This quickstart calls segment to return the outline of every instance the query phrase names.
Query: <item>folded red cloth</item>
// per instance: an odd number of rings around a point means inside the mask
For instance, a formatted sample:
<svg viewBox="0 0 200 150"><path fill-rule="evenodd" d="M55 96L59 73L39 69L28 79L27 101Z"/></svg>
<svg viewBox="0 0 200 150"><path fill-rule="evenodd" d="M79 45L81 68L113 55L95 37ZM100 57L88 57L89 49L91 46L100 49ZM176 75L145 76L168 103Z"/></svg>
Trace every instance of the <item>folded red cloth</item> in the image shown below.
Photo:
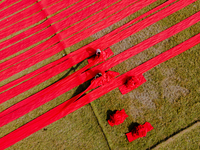
<svg viewBox="0 0 200 150"><path fill-rule="evenodd" d="M126 134L128 141L131 142L137 139L137 138L144 137L146 136L147 132L151 131L153 128L153 126L148 122L144 123L146 124L140 125L139 125L130 132Z"/></svg>
<svg viewBox="0 0 200 150"><path fill-rule="evenodd" d="M117 110L115 114L111 115L110 116L110 120L109 118L108 122L111 126L118 125L124 122L124 121L128 116L125 112L125 110L123 109L120 111Z"/></svg>

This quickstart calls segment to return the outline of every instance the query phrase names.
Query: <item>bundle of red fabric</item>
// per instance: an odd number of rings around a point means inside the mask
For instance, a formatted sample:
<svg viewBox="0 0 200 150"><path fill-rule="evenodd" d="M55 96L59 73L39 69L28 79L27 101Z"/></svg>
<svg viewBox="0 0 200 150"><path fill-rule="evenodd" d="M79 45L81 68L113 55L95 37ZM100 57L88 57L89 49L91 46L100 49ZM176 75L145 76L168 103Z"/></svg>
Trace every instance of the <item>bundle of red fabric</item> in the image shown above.
<svg viewBox="0 0 200 150"><path fill-rule="evenodd" d="M145 124L137 126L137 127L130 132L126 134L128 141L131 142L134 140L138 139L136 138L145 137L147 133L147 132L151 131L153 128L153 126L148 122L145 123Z"/></svg>
<svg viewBox="0 0 200 150"><path fill-rule="evenodd" d="M140 86L141 85L146 82L146 80L142 74L141 74L137 76L132 76L127 78L126 83L119 87L120 92L124 95L125 94Z"/></svg>
<svg viewBox="0 0 200 150"><path fill-rule="evenodd" d="M120 111L117 110L115 114L111 115L110 116L110 120L109 118L108 122L111 126L118 125L124 122L124 121L128 116L125 112L125 110L123 109Z"/></svg>
<svg viewBox="0 0 200 150"><path fill-rule="evenodd" d="M139 86L141 81L142 81L140 76L134 77L136 76L133 76L131 77L127 80L126 87L131 89L136 88Z"/></svg>

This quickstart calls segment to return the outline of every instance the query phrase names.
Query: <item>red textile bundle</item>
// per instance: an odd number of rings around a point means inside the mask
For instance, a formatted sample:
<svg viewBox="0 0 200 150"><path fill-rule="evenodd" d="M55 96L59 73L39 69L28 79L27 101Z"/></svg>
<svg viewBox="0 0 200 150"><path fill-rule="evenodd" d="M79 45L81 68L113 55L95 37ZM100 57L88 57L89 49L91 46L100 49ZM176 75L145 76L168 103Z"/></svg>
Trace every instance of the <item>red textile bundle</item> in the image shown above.
<svg viewBox="0 0 200 150"><path fill-rule="evenodd" d="M175 56L200 43L199 38L200 40L200 34L198 34L190 39L167 51L157 56L143 64L131 70L112 81L110 83L100 87L92 91L86 95L82 97L77 101L68 105L66 104L68 104L70 100L67 101L61 104L42 115L33 120L17 129L14 131L1 138L0 139L0 145L1 145L0 149L4 149L10 146L23 139L37 131L52 123L65 116L78 109L87 104L100 97L121 85L124 84L123 80L125 80L127 76L131 76L141 74L149 70L159 64Z"/></svg>
<svg viewBox="0 0 200 150"><path fill-rule="evenodd" d="M125 94L126 94L134 89L138 87L144 83L146 82L146 80L142 74L136 77L134 76L131 77L128 77L126 83L119 87L120 92L124 95Z"/></svg>
<svg viewBox="0 0 200 150"><path fill-rule="evenodd" d="M111 115L110 116L110 120L109 118L108 122L111 126L118 125L124 122L124 121L128 116L125 112L125 110L123 109L120 111L117 110L115 114Z"/></svg>
<svg viewBox="0 0 200 150"><path fill-rule="evenodd" d="M128 141L131 142L137 139L137 138L144 137L146 136L147 132L151 131L153 128L153 127L149 122L145 122L145 124L137 126L137 127L130 132L126 134Z"/></svg>

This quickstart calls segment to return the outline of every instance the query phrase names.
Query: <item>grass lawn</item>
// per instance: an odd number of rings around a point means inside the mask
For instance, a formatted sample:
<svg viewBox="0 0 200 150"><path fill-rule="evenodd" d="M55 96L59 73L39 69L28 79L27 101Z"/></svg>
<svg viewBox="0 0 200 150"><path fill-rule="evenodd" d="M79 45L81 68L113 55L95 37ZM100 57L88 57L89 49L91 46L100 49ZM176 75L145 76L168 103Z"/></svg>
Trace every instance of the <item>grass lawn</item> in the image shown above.
<svg viewBox="0 0 200 150"><path fill-rule="evenodd" d="M79 149L88 150L105 150L109 149L116 150L142 150L154 148L160 144L162 145L157 149L182 150L182 149L195 150L200 149L200 142L199 137L200 129L199 125L192 129L177 136L166 144L162 144L166 140L182 131L186 130L200 119L200 53L200 43L194 47L179 55L157 66L144 74L147 82L142 85L138 88L123 96L117 88L91 103L57 121L8 148L8 150L65 150L75 150ZM192 15L200 10L200 1L198 0L196 2L162 20L110 47L114 53L116 55L129 48L162 31ZM198 23L168 39L146 50L116 66L110 70L116 71L122 74L175 46L192 37L200 32L200 21ZM62 54L71 52L95 40L126 23L166 1L167 0L158 0L157 2L147 7L111 26L70 47L59 53L1 82L1 86L47 64L62 57ZM0 128L0 138L30 121L70 98L76 93L85 89L88 84L83 84L58 97L20 118ZM16 103L26 98L50 85L60 79L66 74L70 74L86 65L86 60L75 66L69 70L67 70L35 87L19 95L0 105L0 112ZM150 131L145 138L141 138L129 143L124 133L130 132L136 123L142 124L149 121L155 129ZM129 116L122 125L111 127L107 122L108 115L111 111L124 109ZM35 46L35 45L24 50L25 51ZM16 55L12 55L9 59Z"/></svg>

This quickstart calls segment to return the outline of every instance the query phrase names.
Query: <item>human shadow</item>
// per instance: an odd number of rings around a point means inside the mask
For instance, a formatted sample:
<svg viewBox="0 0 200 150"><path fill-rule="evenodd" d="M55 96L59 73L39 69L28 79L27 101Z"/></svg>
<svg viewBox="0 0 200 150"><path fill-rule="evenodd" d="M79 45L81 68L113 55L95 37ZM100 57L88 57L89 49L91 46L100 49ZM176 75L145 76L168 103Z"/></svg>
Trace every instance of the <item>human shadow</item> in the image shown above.
<svg viewBox="0 0 200 150"><path fill-rule="evenodd" d="M90 83L92 79L90 80L89 80L78 86L78 87L75 91L71 97L71 98L79 94L85 90L90 86ZM87 95L85 93L78 98L79 100L82 96Z"/></svg>
<svg viewBox="0 0 200 150"><path fill-rule="evenodd" d="M76 70L83 62L78 63L74 68L74 66L69 69L71 70L68 70L66 74L65 74L60 78L54 82L50 85L48 86L50 86L59 81L65 78L73 71L75 72Z"/></svg>
<svg viewBox="0 0 200 150"><path fill-rule="evenodd" d="M60 78L54 82L50 85L48 86L50 86L55 83L67 77L72 71L76 72L76 68L77 70L78 68L84 61L79 62L81 63L76 64L75 68L73 65L68 72ZM89 59L93 57L94 57L95 51L95 49L89 47L89 48L86 49L87 53L91 54L89 55L91 56L87 58Z"/></svg>

